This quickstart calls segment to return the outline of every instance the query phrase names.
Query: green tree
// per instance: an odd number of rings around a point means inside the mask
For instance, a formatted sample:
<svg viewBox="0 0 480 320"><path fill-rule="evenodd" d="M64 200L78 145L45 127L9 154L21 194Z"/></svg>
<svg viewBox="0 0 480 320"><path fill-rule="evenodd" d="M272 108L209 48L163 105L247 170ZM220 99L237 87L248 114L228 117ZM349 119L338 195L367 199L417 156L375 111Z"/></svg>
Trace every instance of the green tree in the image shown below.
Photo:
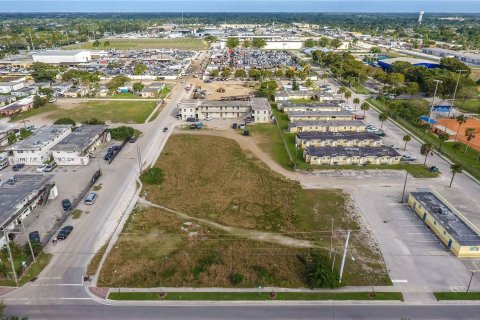
<svg viewBox="0 0 480 320"><path fill-rule="evenodd" d="M314 83L313 82L311 79L307 79L305 83L305 86L310 87L312 87Z"/></svg>
<svg viewBox="0 0 480 320"><path fill-rule="evenodd" d="M442 68L453 72L457 72L459 70L464 70L467 72L463 73L468 77L469 76L471 72L471 68L469 67L464 63L455 58L447 57L440 59L440 68Z"/></svg>
<svg viewBox="0 0 480 320"><path fill-rule="evenodd" d="M110 41L106 40L108 41L104 41L103 45L105 48L109 48L111 44L110 45Z"/></svg>
<svg viewBox="0 0 480 320"><path fill-rule="evenodd" d="M118 75L110 80L107 84L107 88L111 91L115 91L116 90L120 87L123 86L130 81L130 80L131 79L124 75Z"/></svg>
<svg viewBox="0 0 480 320"><path fill-rule="evenodd" d="M252 46L256 48L262 48L266 46L266 40L263 38L254 38L252 41Z"/></svg>
<svg viewBox="0 0 480 320"><path fill-rule="evenodd" d="M30 67L30 69L31 75L35 82L49 82L54 81L59 71L58 68L53 66L49 64L38 62L34 62Z"/></svg>
<svg viewBox="0 0 480 320"><path fill-rule="evenodd" d="M388 114L385 112L383 112L379 114L379 117L378 117L381 122L381 126L380 129L384 128L383 127L384 121L386 121L388 118Z"/></svg>
<svg viewBox="0 0 480 320"><path fill-rule="evenodd" d="M66 117L62 118L60 118L55 121L54 124L59 125L68 125L75 126L76 124L76 123L73 119Z"/></svg>
<svg viewBox="0 0 480 320"><path fill-rule="evenodd" d="M145 64L141 63L137 63L134 67L134 72L133 70L134 75L141 75L145 73L148 69L148 68Z"/></svg>
<svg viewBox="0 0 480 320"><path fill-rule="evenodd" d="M231 49L234 49L238 47L239 45L239 38L229 37L226 42L226 46Z"/></svg>
<svg viewBox="0 0 480 320"><path fill-rule="evenodd" d="M349 97L350 99L352 95L351 91L347 90L344 94L344 95L346 99L348 104L349 99Z"/></svg>
<svg viewBox="0 0 480 320"><path fill-rule="evenodd" d="M405 142L404 147L404 152L406 149L407 144L410 140L411 142L411 136L407 134L403 136L403 141Z"/></svg>
<svg viewBox="0 0 480 320"><path fill-rule="evenodd" d="M464 153L466 153L468 149L471 140L472 140L476 137L475 132L475 128L466 128L465 131L465 137L467 141L466 147Z"/></svg>
<svg viewBox="0 0 480 320"><path fill-rule="evenodd" d="M449 139L449 135L447 133L443 132L438 135L440 142L439 151L442 152L442 147L444 143L445 142Z"/></svg>
<svg viewBox="0 0 480 320"><path fill-rule="evenodd" d="M426 163L428 156L432 151L433 149L433 145L430 143L423 143L420 150L421 154L425 156L424 165L426 165Z"/></svg>
<svg viewBox="0 0 480 320"><path fill-rule="evenodd" d="M242 78L246 77L246 71L243 69L236 69L235 73L234 74L235 77L238 78Z"/></svg>
<svg viewBox="0 0 480 320"><path fill-rule="evenodd" d="M39 88L38 92L41 94L46 95L48 98L49 99L53 96L54 90L51 88Z"/></svg>
<svg viewBox="0 0 480 320"><path fill-rule="evenodd" d="M264 97L268 99L273 101L274 100L274 96L278 86L276 81L272 80L269 81L263 82L262 82L258 91L257 92L257 96Z"/></svg>
<svg viewBox="0 0 480 320"><path fill-rule="evenodd" d="M360 107L363 112L364 112L364 117L366 114L366 110L367 112L370 108L369 104L365 102L360 106Z"/></svg>
<svg viewBox="0 0 480 320"><path fill-rule="evenodd" d="M258 81L260 79L261 75L260 71L256 69L252 69L248 70L248 75L249 77L254 79Z"/></svg>
<svg viewBox="0 0 480 320"><path fill-rule="evenodd" d="M279 68L277 69L276 69L274 73L276 77L279 77L280 78L284 76L284 74L283 69Z"/></svg>
<svg viewBox="0 0 480 320"><path fill-rule="evenodd" d="M339 48L342 44L342 43L339 39L335 38L330 41L330 47L331 47L335 49Z"/></svg>
<svg viewBox="0 0 480 320"><path fill-rule="evenodd" d="M355 106L356 109L358 107L356 106L360 103L360 99L359 98L355 98L354 97L353 102Z"/></svg>
<svg viewBox="0 0 480 320"><path fill-rule="evenodd" d="M296 80L297 79L293 79L292 86L292 90L295 90L296 91L300 89L299 86L299 85Z"/></svg>
<svg viewBox="0 0 480 320"><path fill-rule="evenodd" d="M458 127L456 136L455 141L459 140L458 139L458 135L460 131L461 125L465 123L466 123L467 119L466 119L465 115L461 114L462 115L458 115L456 118L457 124L458 122Z"/></svg>
<svg viewBox="0 0 480 320"><path fill-rule="evenodd" d="M38 108L45 105L47 101L46 98L43 98L38 95L35 95L33 101L33 108Z"/></svg>
<svg viewBox="0 0 480 320"><path fill-rule="evenodd" d="M399 73L391 73L389 74L388 75L387 82L391 85L395 87L396 87L404 83L405 79L405 77L403 74Z"/></svg>
<svg viewBox="0 0 480 320"><path fill-rule="evenodd" d="M132 87L134 93L138 93L142 91L144 88L144 84L140 82L137 82L133 84Z"/></svg>
<svg viewBox="0 0 480 320"><path fill-rule="evenodd" d="M452 177L449 186L449 188L451 188L454 178L457 173L462 173L463 171L463 169L461 165L457 164L453 164L450 166L450 170L452 174Z"/></svg>
<svg viewBox="0 0 480 320"><path fill-rule="evenodd" d="M210 76L214 77L218 76L220 72L219 71L218 69L215 69L211 70L209 74L210 74Z"/></svg>
<svg viewBox="0 0 480 320"><path fill-rule="evenodd" d="M408 94L412 97L419 92L420 92L420 88L417 82L410 82L406 84L405 92Z"/></svg>
<svg viewBox="0 0 480 320"><path fill-rule="evenodd" d="M295 71L291 69L287 69L285 72L285 76L290 79L294 79L295 77Z"/></svg>
<svg viewBox="0 0 480 320"><path fill-rule="evenodd" d="M324 37L323 37L319 39L318 44L320 47L325 48L329 47L330 43L330 40L328 38Z"/></svg>
<svg viewBox="0 0 480 320"><path fill-rule="evenodd" d="M91 119L83 121L82 124L87 125L105 125L105 122L97 119L95 118L91 118Z"/></svg>
<svg viewBox="0 0 480 320"><path fill-rule="evenodd" d="M221 75L222 77L229 78L231 75L231 70L227 68L226 68L222 71Z"/></svg>
<svg viewBox="0 0 480 320"><path fill-rule="evenodd" d="M452 143L451 147L454 152L454 160L456 157L456 155L458 151L462 148L462 144L460 142L456 141Z"/></svg>
<svg viewBox="0 0 480 320"><path fill-rule="evenodd" d="M209 42L210 43L216 42L219 39L216 36L210 35L206 37L205 36L205 41Z"/></svg>
<svg viewBox="0 0 480 320"><path fill-rule="evenodd" d="M380 53L383 51L379 48L377 47L373 47L370 49L370 53Z"/></svg>
<svg viewBox="0 0 480 320"><path fill-rule="evenodd" d="M342 86L338 89L337 93L340 94L341 94L341 95L342 100L345 93L347 90L344 86Z"/></svg>
<svg viewBox="0 0 480 320"><path fill-rule="evenodd" d="M247 39L243 41L243 46L244 48L248 48L252 46L252 44L250 40Z"/></svg>
<svg viewBox="0 0 480 320"><path fill-rule="evenodd" d="M310 48L315 47L316 43L316 41L310 38L306 40L305 39L304 46L305 47Z"/></svg>
<svg viewBox="0 0 480 320"><path fill-rule="evenodd" d="M101 44L99 40L95 40L92 45L94 48L98 48Z"/></svg>

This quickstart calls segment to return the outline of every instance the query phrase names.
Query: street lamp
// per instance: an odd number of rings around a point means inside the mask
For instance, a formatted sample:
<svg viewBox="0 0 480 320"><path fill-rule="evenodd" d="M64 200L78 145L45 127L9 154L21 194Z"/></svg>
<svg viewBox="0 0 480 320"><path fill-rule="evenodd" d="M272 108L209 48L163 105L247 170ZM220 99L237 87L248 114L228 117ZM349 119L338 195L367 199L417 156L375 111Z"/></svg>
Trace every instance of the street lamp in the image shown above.
<svg viewBox="0 0 480 320"><path fill-rule="evenodd" d="M431 119L433 118L433 114L434 104L438 87L439 84L442 83L443 83L443 81L435 79L432 81L436 82L436 85L433 98L432 100L432 104L430 110L430 114L429 118Z"/></svg>
<svg viewBox="0 0 480 320"><path fill-rule="evenodd" d="M470 270L471 274L471 276L465 293L466 294L468 293L473 279L475 272L475 270Z"/></svg>
<svg viewBox="0 0 480 320"><path fill-rule="evenodd" d="M458 87L460 78L462 72L467 72L467 70L455 70L458 72L458 76L455 88L454 93L451 104L451 108L449 110L447 118L451 117L450 116L451 109L453 108L455 100Z"/></svg>

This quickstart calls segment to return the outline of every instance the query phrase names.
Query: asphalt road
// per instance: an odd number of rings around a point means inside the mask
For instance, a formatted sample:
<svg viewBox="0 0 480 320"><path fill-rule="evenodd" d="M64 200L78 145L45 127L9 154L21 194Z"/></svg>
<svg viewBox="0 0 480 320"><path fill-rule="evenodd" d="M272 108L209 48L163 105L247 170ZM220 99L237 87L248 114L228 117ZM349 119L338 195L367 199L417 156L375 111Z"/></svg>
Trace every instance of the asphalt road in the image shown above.
<svg viewBox="0 0 480 320"><path fill-rule="evenodd" d="M176 319L180 320L187 319L209 320L222 319L234 320L239 319L300 319L305 320L312 319L355 319L382 320L433 319L437 320L446 319L477 319L480 311L480 305L423 305L389 304L374 305L369 304L321 303L323 304L249 305L228 304L218 305L162 306L119 306L95 305L47 305L37 306L33 305L8 307L7 312L13 315L29 314L30 319L46 319L50 320L61 319L89 319L93 320L98 319L104 320L111 319L119 320L124 319Z"/></svg>

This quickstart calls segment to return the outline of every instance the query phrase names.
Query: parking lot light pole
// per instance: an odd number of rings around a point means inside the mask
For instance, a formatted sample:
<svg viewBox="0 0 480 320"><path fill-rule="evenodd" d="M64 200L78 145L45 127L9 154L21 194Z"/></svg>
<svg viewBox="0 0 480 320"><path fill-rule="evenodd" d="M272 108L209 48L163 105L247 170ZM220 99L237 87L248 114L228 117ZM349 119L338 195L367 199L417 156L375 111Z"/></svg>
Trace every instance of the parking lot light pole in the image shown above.
<svg viewBox="0 0 480 320"><path fill-rule="evenodd" d="M466 294L468 293L473 279L475 272L474 270L469 271L471 272L471 276L465 293Z"/></svg>
<svg viewBox="0 0 480 320"><path fill-rule="evenodd" d="M458 87L460 78L462 73L465 72L467 72L467 70L456 70L458 74L458 76L454 92L451 104L451 106L448 113L447 118L450 118L450 114L454 105L455 100Z"/></svg>
<svg viewBox="0 0 480 320"><path fill-rule="evenodd" d="M21 222L25 235L26 235L29 246L32 256L34 263L36 260L36 259L33 249L30 239L30 238L26 231L25 225L22 220L22 224Z"/></svg>
<svg viewBox="0 0 480 320"><path fill-rule="evenodd" d="M401 203L403 203L405 194L407 181L408 177L408 173L409 174L407 170L406 173L404 183L402 195L400 202Z"/></svg>
<svg viewBox="0 0 480 320"><path fill-rule="evenodd" d="M11 264L13 274L15 283L17 286L18 282L17 275L15 269L12 253L10 249L8 236L7 235L7 231L5 227L4 230L4 236L6 244L9 257Z"/></svg>

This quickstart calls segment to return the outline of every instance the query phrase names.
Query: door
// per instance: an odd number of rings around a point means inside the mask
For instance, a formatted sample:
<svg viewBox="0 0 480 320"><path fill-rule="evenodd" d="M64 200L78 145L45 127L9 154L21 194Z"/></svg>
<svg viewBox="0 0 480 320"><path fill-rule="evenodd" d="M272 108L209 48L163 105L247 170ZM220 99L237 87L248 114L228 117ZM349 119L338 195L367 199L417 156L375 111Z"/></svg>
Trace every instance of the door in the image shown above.
<svg viewBox="0 0 480 320"><path fill-rule="evenodd" d="M452 244L452 240L451 239L448 241L447 248L450 249Z"/></svg>
<svg viewBox="0 0 480 320"><path fill-rule="evenodd" d="M427 215L428 214L424 213L422 220L425 221L427 216Z"/></svg>

